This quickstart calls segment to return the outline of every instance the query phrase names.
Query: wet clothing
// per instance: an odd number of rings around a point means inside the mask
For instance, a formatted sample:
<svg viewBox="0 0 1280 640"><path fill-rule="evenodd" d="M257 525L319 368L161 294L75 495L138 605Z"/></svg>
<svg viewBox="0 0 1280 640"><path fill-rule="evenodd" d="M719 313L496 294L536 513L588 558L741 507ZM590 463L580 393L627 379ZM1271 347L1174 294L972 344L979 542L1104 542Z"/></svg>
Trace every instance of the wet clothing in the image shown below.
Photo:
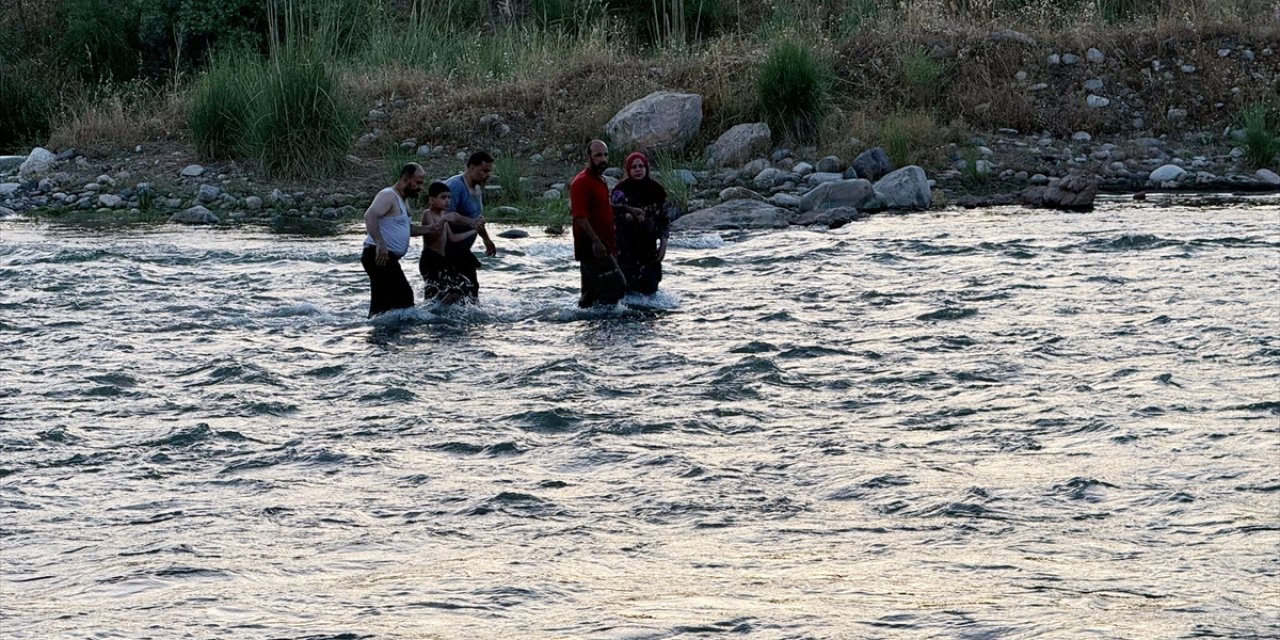
<svg viewBox="0 0 1280 640"><path fill-rule="evenodd" d="M414 295L399 263L399 259L407 252L411 233L411 225L407 203L392 188L388 188L396 198L398 205L398 213L378 218L377 224L389 255L384 265L377 265L377 246L371 234L367 233L361 257L361 263L370 280L371 295L369 317L390 310L414 306Z"/></svg>
<svg viewBox="0 0 1280 640"><path fill-rule="evenodd" d="M446 254L460 274L470 283L466 296L472 302L478 301L479 288L477 271L481 263L470 253L479 234L473 234L468 239L448 243ZM451 193L449 211L454 211L474 220L483 215L483 190L478 186L474 189L468 189L463 174L458 174L444 181ZM458 234L470 229L460 225L451 225L452 230Z"/></svg>
<svg viewBox="0 0 1280 640"><path fill-rule="evenodd" d="M462 248L460 242L451 249L446 249L446 255L442 255L430 249L424 248L419 260L419 271L425 282L424 299L429 302L435 301L451 304L465 300L474 300L475 280L475 268L479 263L471 252ZM467 277L468 270L472 277Z"/></svg>
<svg viewBox="0 0 1280 640"><path fill-rule="evenodd" d="M569 188L571 214L574 219L585 219L600 240L604 244L609 255L616 255L617 249L615 234L613 210L609 188L602 177L594 175L589 168L579 173L572 181ZM580 234L575 226L574 231L574 259L580 261L595 257L591 238L584 234Z"/></svg>
<svg viewBox="0 0 1280 640"><path fill-rule="evenodd" d="M370 280L371 292L371 300L369 310L369 317L394 309L414 307L414 293L404 274L399 262L403 254L390 253L384 265L376 265L377 246L365 246L361 256L361 263Z"/></svg>
<svg viewBox="0 0 1280 640"><path fill-rule="evenodd" d="M396 254L401 257L408 252L409 244L411 223L407 204L393 188L388 187L382 191L390 191L398 203L398 213L378 218L378 227L383 240L389 253ZM375 246L376 244L371 234L367 234L363 245L367 247Z"/></svg>
<svg viewBox="0 0 1280 640"><path fill-rule="evenodd" d="M616 267L614 260L609 257L597 258L589 254L587 258L582 258L579 262L581 281L581 295L578 307L587 308L598 304L611 305L620 301L625 293L625 284L620 273Z"/></svg>
<svg viewBox="0 0 1280 640"><path fill-rule="evenodd" d="M658 244L668 237L670 224L666 206L666 192L662 185L646 175L642 180L628 178L618 183L612 192L611 201L613 205L637 207L644 210L644 216L637 220L631 219L625 210L616 208L615 221L619 263L627 280L627 290L650 295L656 291L662 278L662 267L658 259ZM633 157L629 157L625 166L629 166Z"/></svg>

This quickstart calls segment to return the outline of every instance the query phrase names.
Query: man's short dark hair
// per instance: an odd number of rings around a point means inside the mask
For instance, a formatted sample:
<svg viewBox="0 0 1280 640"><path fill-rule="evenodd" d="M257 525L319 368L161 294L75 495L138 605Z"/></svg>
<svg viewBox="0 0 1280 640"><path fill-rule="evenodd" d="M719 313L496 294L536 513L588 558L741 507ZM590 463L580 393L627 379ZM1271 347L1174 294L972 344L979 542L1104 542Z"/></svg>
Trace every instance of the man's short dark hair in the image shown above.
<svg viewBox="0 0 1280 640"><path fill-rule="evenodd" d="M420 172L425 172L421 165L415 162L409 162L402 166L399 176L401 180L405 180L410 179L417 175Z"/></svg>
<svg viewBox="0 0 1280 640"><path fill-rule="evenodd" d="M476 151L469 156L466 163L466 167L471 167L494 162L494 157L486 151Z"/></svg>
<svg viewBox="0 0 1280 640"><path fill-rule="evenodd" d="M427 192L428 198L433 198L443 193L450 192L448 185L440 181L433 181L428 187Z"/></svg>

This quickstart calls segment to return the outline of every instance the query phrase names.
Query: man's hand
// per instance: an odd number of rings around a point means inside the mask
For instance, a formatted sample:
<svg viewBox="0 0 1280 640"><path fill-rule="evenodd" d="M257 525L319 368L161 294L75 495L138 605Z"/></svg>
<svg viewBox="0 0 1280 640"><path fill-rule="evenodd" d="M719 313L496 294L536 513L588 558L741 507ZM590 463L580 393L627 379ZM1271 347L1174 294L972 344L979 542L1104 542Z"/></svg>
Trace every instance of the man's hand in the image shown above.
<svg viewBox="0 0 1280 640"><path fill-rule="evenodd" d="M606 254L606 248L602 241L594 237L592 247L594 255L598 258L603 258Z"/></svg>
<svg viewBox="0 0 1280 640"><path fill-rule="evenodd" d="M376 254L375 263L379 266L384 266L387 262L389 257L389 253L387 249L384 245L379 244L376 248Z"/></svg>
<svg viewBox="0 0 1280 640"><path fill-rule="evenodd" d="M497 250L495 245L492 240L484 236L482 239L485 247L485 252L486 256L492 257L496 255Z"/></svg>

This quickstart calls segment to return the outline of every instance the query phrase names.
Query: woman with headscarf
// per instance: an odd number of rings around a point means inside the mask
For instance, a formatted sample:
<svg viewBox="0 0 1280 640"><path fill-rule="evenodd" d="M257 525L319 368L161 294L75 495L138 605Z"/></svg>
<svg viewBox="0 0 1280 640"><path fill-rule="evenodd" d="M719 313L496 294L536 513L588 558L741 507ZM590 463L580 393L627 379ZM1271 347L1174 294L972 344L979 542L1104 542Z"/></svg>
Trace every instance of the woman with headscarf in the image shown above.
<svg viewBox="0 0 1280 640"><path fill-rule="evenodd" d="M661 264L665 257L669 231L669 219L666 207L666 192L663 186L651 177L649 159L642 152L635 152L626 157L623 167L626 177L616 185L612 193L618 249L618 261L626 278L627 290L647 295L656 292L662 277Z"/></svg>

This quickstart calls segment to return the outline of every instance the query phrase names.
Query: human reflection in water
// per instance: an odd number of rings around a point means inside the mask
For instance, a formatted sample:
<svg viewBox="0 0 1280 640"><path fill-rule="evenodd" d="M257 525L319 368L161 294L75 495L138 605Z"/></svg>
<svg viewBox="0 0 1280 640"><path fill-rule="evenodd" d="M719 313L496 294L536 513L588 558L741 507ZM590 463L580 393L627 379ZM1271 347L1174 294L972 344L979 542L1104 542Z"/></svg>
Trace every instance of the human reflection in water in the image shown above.
<svg viewBox="0 0 1280 640"><path fill-rule="evenodd" d="M626 279L628 291L649 295L655 293L662 278L662 262L665 256L669 233L669 217L666 206L667 193L664 187L650 176L650 160L642 153L637 151L626 157L623 167L627 176L613 188L611 199L614 209L618 251L618 260Z"/></svg>

